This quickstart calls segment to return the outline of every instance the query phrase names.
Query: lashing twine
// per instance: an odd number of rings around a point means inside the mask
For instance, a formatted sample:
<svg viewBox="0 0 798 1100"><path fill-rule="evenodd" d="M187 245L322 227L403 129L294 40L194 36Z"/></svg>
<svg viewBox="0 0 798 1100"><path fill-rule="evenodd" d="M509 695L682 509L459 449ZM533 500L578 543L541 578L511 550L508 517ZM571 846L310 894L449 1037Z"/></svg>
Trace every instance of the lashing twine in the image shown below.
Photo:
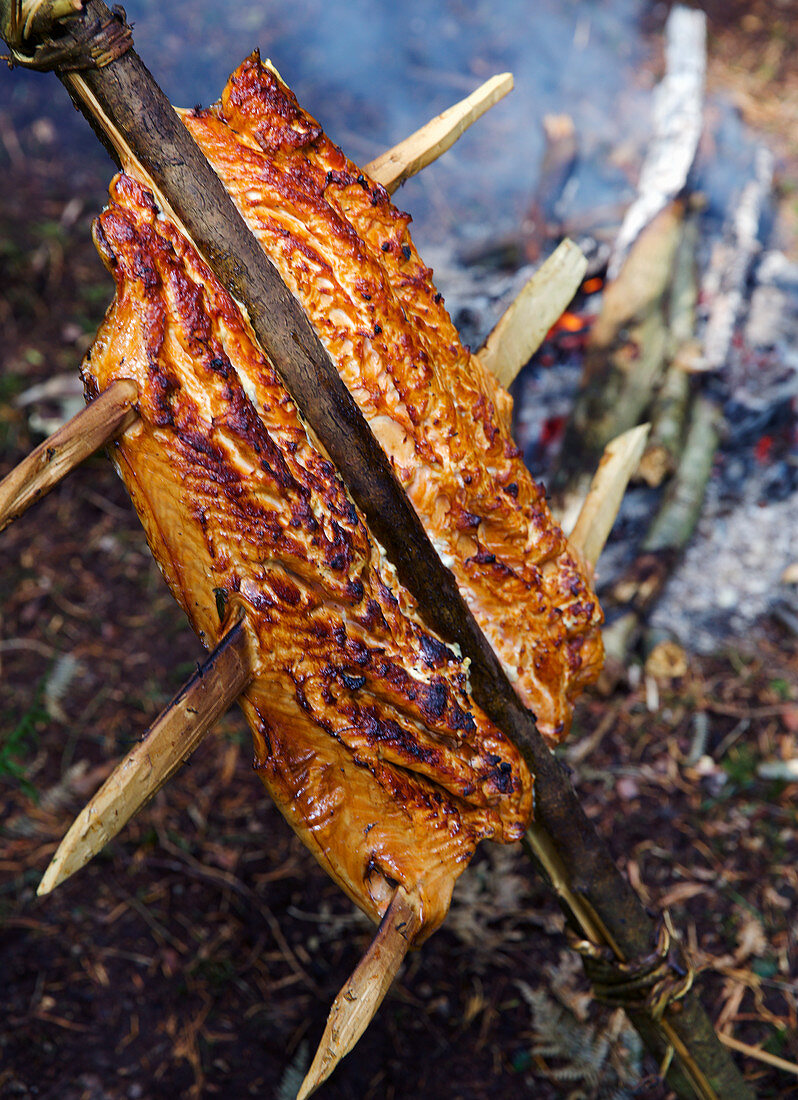
<svg viewBox="0 0 798 1100"><path fill-rule="evenodd" d="M75 20L82 12L83 0L14 0L2 34L11 52L0 59L8 61L9 67L19 66L42 71L58 69L61 73L103 68L126 53L133 45L132 31L123 8L117 5L111 9L110 17Z"/></svg>
<svg viewBox="0 0 798 1100"><path fill-rule="evenodd" d="M653 951L643 957L629 961L619 960L610 947L598 945L573 933L568 934L570 946L582 956L584 968L596 1000L608 1006L643 1010L656 1021L660 1021L668 1008L687 994L693 984L695 972L675 938L668 915L664 914L658 923L656 945Z"/></svg>

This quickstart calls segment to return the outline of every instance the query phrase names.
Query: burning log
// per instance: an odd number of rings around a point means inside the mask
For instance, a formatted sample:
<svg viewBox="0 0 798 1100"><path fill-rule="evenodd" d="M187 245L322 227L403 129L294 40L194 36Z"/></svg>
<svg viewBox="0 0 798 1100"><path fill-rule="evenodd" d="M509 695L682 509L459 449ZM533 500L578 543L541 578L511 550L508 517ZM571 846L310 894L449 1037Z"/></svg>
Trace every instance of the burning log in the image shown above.
<svg viewBox="0 0 798 1100"><path fill-rule="evenodd" d="M670 362L652 407L652 431L637 473L652 487L660 485L676 468L684 441L684 431L691 390L689 370L691 359L696 353L695 333L698 292L695 254L699 227L694 213L687 216L675 259L668 311L669 349L668 357Z"/></svg>
<svg viewBox="0 0 798 1100"><path fill-rule="evenodd" d="M704 14L676 5L666 23L666 74L654 93L654 135L641 170L637 198L627 211L611 256L601 312L589 339L581 389L565 432L559 464L552 485L567 525L583 497L589 476L607 442L640 421L660 384L669 347L664 308L681 235L685 204L681 196L685 191L701 133L706 62L706 19ZM650 447L658 446L655 414ZM671 389L679 389L674 378Z"/></svg>
<svg viewBox="0 0 798 1100"><path fill-rule="evenodd" d="M611 256L608 273L611 279L619 275L629 248L655 216L685 190L695 157L702 128L704 86L706 69L706 15L702 12L675 5L668 16L665 31L666 74L654 93L653 116L654 134L641 170L637 197L626 213Z"/></svg>
<svg viewBox="0 0 798 1100"><path fill-rule="evenodd" d="M720 435L720 414L714 403L700 395L693 403L684 446L677 470L667 489L661 505L643 540L639 557L624 577L612 587L611 599L615 605L625 608L621 616L604 629L605 649L609 660L622 664L638 638L648 615L662 591L681 553L691 538L697 524Z"/></svg>
<svg viewBox="0 0 798 1100"><path fill-rule="evenodd" d="M697 524L719 439L720 412L712 401L700 396L695 402L688 425L684 451L675 477L669 486L662 506L643 540L642 551L652 553L672 553L684 547L691 536Z"/></svg>
<svg viewBox="0 0 798 1100"><path fill-rule="evenodd" d="M765 204L772 185L774 165L773 156L768 150L762 148L757 151L754 176L745 186L723 240L715 248L703 286L703 292L710 302L704 338L703 370L715 370L722 366L726 361L742 303L745 285L754 259L760 250L759 229Z"/></svg>
<svg viewBox="0 0 798 1100"><path fill-rule="evenodd" d="M601 310L590 335L585 360L582 385L564 434L558 467L552 482L566 528L582 501L592 472L609 441L637 424L644 415L663 373L668 336L664 305L671 282L671 274L682 231L684 204L677 200L660 212L635 241L617 278L606 285Z"/></svg>
<svg viewBox="0 0 798 1100"><path fill-rule="evenodd" d="M690 377L678 362L671 365L666 372L652 411L652 427L650 441L640 461L638 474L650 487L657 487L674 472L683 443L685 419L690 397Z"/></svg>
<svg viewBox="0 0 798 1100"><path fill-rule="evenodd" d="M297 404L335 462L425 616L446 637L458 643L471 660L474 696L498 725L520 747L539 777L538 816L529 840L535 858L567 908L575 928L615 959L632 961L650 954L654 937L652 924L585 816L562 770L539 736L529 713L520 705L496 657L477 628L447 570L443 566L394 479L390 467L294 301L275 278L228 197L127 45L124 54L95 71L59 73L119 153L154 185L161 208L194 241L228 287L246 305L259 340L279 366ZM684 974L675 979L681 963L657 942L665 967L674 971L664 997L639 1003L628 997L630 1015L651 1048L660 1055L676 1051L668 1078L683 1095L747 1097L749 1092L726 1057ZM74 43L91 26L106 30L115 20L97 0L91 0L69 26ZM16 57L36 56L35 44L22 40L19 3L10 19L6 5L4 25L15 33L11 45ZM50 41L39 55L57 64L74 63L69 43ZM674 993L680 998L680 1012L667 1010ZM107 60L107 46L100 44L100 58ZM152 146L154 133L161 139L156 153Z"/></svg>

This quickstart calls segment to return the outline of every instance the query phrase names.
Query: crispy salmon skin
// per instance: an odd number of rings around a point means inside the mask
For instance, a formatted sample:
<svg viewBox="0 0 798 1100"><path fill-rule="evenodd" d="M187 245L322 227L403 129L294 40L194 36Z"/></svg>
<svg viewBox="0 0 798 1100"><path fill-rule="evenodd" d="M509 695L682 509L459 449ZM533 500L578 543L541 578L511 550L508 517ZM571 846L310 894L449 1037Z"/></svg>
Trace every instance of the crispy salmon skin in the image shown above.
<svg viewBox="0 0 798 1100"><path fill-rule="evenodd" d="M532 479L510 434L511 398L461 343L428 269L419 258L408 231L409 216L393 206L385 189L372 181L331 142L273 70L255 53L232 74L219 103L207 109L183 112L184 121L289 288L302 305L395 470L444 563L453 570L464 597L547 740L556 744L568 731L575 697L597 677L603 660L600 607L586 575L550 513L543 488Z"/></svg>
<svg viewBox="0 0 798 1100"><path fill-rule="evenodd" d="M112 183L111 203L95 224L95 241L116 282L116 297L83 366L84 382L95 393L123 376L138 382L140 419L113 448L113 459L129 490L165 579L206 646L214 646L236 616L243 613L254 639L254 680L240 700L254 737L256 769L281 811L328 872L363 909L379 920L398 882L420 902L424 935L435 929L447 911L453 884L482 838L511 841L520 837L532 811L532 780L520 755L470 699L465 662L419 621L413 602L377 549L329 460L312 444L283 385L255 342L241 311L179 231L160 214L149 191L124 174Z"/></svg>

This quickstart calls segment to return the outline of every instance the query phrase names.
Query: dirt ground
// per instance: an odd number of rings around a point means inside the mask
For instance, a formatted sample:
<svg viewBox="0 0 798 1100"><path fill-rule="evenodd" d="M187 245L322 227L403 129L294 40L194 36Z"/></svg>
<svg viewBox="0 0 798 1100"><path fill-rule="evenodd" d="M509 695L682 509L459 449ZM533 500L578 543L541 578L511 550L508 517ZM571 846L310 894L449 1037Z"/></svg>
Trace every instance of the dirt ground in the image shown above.
<svg viewBox="0 0 798 1100"><path fill-rule="evenodd" d="M104 457L98 454L2 536L0 618L0 1096L93 1100L174 1097L291 1097L320 1035L329 1005L372 933L292 835L252 774L248 732L238 712L229 714L174 781L93 863L49 898L37 899L35 888L54 848L80 807L200 660L202 651L162 583L127 497ZM586 808L646 904L669 910L696 960L705 1006L721 1031L789 1062L798 1063L798 783L760 777L758 765L798 757L798 656L794 641L775 623L763 623L760 632L709 658L692 658L677 679L639 679L583 700L566 753ZM665 1098L667 1092L618 1014L590 1005L584 981L566 949L561 913L517 849L486 845L460 883L448 923L406 965L377 1019L321 1095L336 1098L428 1097L474 1100L496 1096ZM84 178L79 160L48 164L45 135L28 126L18 134L4 115L0 146L4 183L0 220L0 477L39 441L12 399L35 383L74 369L110 298L110 283L89 240L89 222L102 201L101 181ZM740 1063L760 1098L796 1095L798 1076L744 1056ZM732 56L735 25L715 31Z"/></svg>

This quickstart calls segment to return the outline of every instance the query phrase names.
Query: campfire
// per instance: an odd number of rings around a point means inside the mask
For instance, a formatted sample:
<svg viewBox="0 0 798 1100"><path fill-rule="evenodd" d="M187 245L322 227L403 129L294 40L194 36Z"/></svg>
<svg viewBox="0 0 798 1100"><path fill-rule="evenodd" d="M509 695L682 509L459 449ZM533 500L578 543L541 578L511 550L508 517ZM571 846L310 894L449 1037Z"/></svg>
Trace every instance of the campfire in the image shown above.
<svg viewBox="0 0 798 1100"><path fill-rule="evenodd" d="M120 349L152 305L133 307L129 321L113 328L126 300L125 269L140 274L164 263L180 293L160 308L181 317L190 356L206 319L198 305L179 314L199 284L243 357L233 382L226 351L213 357L202 400L238 403L236 416L220 411L211 419L228 433L241 431L244 402L288 408L285 432L302 435L301 413L321 476L342 478L310 512L331 511L330 525L351 557L366 523L380 552L362 574L377 577L369 608L392 638L413 635L421 649L387 668L396 718L407 703L423 739L406 750L406 734L393 734L399 766L411 770L409 751L420 760L426 731L459 744L466 728L471 758L435 753L418 797L408 785L403 808L439 806L419 832L416 875L402 862L413 845L400 839L382 867L372 852L361 876L359 837L381 836L382 816L342 840L333 816L321 848L335 879L381 925L372 945L334 1003L321 1045L299 1094L310 1095L358 1041L412 943L421 941L444 917L452 883L482 836L524 837L531 858L562 904L597 996L624 1007L680 1095L745 1096L749 1093L718 1041L693 989L693 971L667 918L654 925L618 871L549 749L568 728L571 695L597 672L596 607L589 584L631 476L658 491L635 556L613 577L610 603L624 608L604 632L612 662L624 666L697 523L720 439L718 404L698 380L724 360L733 340L735 303L751 256L723 268L715 307L702 327L698 322L697 239L699 208L687 188L700 130L703 48L701 20L679 9L671 21L671 67L662 87L663 119L680 116L677 132L664 120L604 276L567 240L539 267L497 323L476 357L452 344L462 379L475 379L470 418L484 407L485 473L497 483L477 494L502 493L503 536L488 535L488 520L462 505L463 522L438 529L425 501L442 460L435 456L422 477L375 411L355 406L358 387L320 339L310 297L300 309L301 279L284 267L278 275L263 257L268 224L245 212L259 203L255 176L238 182L216 146L224 122L240 142L254 108L241 90L248 82L293 125L296 144L326 141L316 123L294 106L277 73L255 56L234 75L219 108L176 115L135 56L124 16L93 2L75 7L56 36L40 11L12 5L5 32L17 63L54 67L125 171L95 232L98 246L118 281L118 299L83 365L90 405L51 437L0 485L0 523L12 521L99 445L112 444L167 580L212 654L80 814L46 872L39 891L45 894L84 865L167 780L230 704L242 694L267 785L300 836L312 838L321 795L306 780L290 790L273 766L279 687L267 665L276 644L254 611L265 605L241 566L232 582L202 590L216 565L186 580L203 558L186 537L192 521L204 534L220 493L188 510L172 534L169 516L190 499L194 474L185 469L168 512L154 509L137 449L174 477L180 451L166 461L156 456L171 430L188 432L220 485L257 468L262 427L250 428L251 451L230 452L238 474L221 476L220 440L197 443L197 410L174 412L189 384L163 374L158 397L146 375L133 377L138 351ZM542 673L529 681L467 573L472 564L517 576L527 564L499 561L523 508L554 547L530 565L536 576L561 572L549 621L567 621L569 665L551 692L557 704L548 713ZM579 393L570 415L549 414L533 445L555 457L551 499L571 544L553 526L506 433L509 405L505 391L541 345L544 352L584 359ZM389 192L440 154L512 84L500 76L360 172L332 146L318 161L326 186L354 189L340 201L348 214L366 199L381 213ZM356 822L359 775L334 748L338 807ZM384 264L418 263L409 240L382 223ZM443 857L429 840L449 813L465 847ZM428 715L421 682L401 688L422 658L434 673ZM313 713L303 684L292 675L295 736L301 736L301 710ZM363 752L346 738L362 719L356 705L345 703L348 725L333 732L348 752ZM419 261L410 281L438 307L440 298ZM339 678L350 694L364 686L368 677L342 665ZM275 140L260 118L252 134L269 155ZM475 783L487 783L487 803L470 819ZM297 605L303 588L282 580L279 598ZM509 631L512 646L529 629L546 655L544 635L521 624ZM432 783L460 800L456 812L427 789ZM366 336L389 342L384 313ZM364 597L363 582L352 574L347 592L356 603ZM419 312L415 323L436 328L432 304ZM186 131L191 131L223 180L215 176ZM357 286L368 303L375 291L364 275ZM461 464L465 503L473 475ZM303 498L306 513L317 483L308 481ZM738 247L753 251L740 223ZM217 129L205 147L204 119ZM342 705L326 687L323 705ZM435 896L434 875L449 876ZM534 554L531 522L525 555Z"/></svg>

